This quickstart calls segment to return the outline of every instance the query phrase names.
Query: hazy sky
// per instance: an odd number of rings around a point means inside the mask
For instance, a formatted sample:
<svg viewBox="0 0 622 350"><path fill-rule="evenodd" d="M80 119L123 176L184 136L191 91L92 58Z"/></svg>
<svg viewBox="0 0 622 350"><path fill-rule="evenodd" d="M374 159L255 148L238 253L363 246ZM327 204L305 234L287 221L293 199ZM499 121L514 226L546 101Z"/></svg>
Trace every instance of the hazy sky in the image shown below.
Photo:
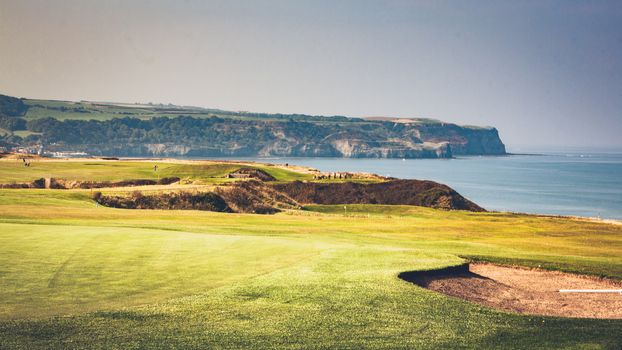
<svg viewBox="0 0 622 350"><path fill-rule="evenodd" d="M129 102L158 102L252 111L359 116L431 117L457 123L495 126L510 149L519 150L525 145L621 147L622 139L622 1L368 1L86 1L60 1L0 0L0 93L26 97L77 100L99 100Z"/></svg>

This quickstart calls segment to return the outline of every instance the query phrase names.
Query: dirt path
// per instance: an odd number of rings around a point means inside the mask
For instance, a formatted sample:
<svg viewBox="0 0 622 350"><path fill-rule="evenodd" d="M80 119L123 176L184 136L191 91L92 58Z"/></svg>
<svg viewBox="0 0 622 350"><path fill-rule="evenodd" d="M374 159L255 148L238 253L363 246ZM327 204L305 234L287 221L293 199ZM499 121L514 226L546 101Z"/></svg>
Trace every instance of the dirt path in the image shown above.
<svg viewBox="0 0 622 350"><path fill-rule="evenodd" d="M421 286L441 293L498 309L519 313L569 317L622 319L622 293L560 293L559 289L622 289L622 283L580 275L550 271L500 266L489 264L471 264L469 268L434 271L427 273L412 272L403 274L399 277Z"/></svg>

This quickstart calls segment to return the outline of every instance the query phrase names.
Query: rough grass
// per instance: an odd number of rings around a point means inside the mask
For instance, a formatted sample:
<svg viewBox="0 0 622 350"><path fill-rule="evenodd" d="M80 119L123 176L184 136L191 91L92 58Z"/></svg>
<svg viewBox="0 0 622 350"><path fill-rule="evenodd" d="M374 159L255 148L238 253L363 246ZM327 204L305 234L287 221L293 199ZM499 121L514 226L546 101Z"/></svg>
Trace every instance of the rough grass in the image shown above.
<svg viewBox="0 0 622 350"><path fill-rule="evenodd" d="M400 271L435 268L460 263L460 256L474 256L495 261L511 261L622 278L622 226L555 218L490 213L452 212L405 206L347 205L345 216L343 206L309 206L306 211L293 211L269 216L188 211L126 210L96 207L86 192L69 190L0 190L0 348L34 349L109 348L137 349L204 348L294 349L325 348L355 349L470 348L535 348L614 349L622 346L620 320L570 319L516 315L500 312L419 288L396 278Z"/></svg>

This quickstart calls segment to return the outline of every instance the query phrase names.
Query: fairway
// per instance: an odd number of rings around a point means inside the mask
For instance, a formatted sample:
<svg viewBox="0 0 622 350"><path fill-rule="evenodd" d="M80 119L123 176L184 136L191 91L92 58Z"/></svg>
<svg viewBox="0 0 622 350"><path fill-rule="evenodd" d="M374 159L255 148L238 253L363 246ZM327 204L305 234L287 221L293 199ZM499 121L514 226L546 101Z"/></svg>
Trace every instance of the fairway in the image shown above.
<svg viewBox="0 0 622 350"><path fill-rule="evenodd" d="M231 172L244 167L249 167L262 169L280 181L306 180L311 179L312 175L259 163L227 162L204 161L191 163L180 161L173 162L167 159L157 160L143 160L109 161L101 159L68 161L40 158L35 158L29 167L24 167L20 159L0 159L0 184L19 183L29 182L41 178L62 178L67 180L88 181L118 181L130 179L142 179L155 180L170 176L176 176L187 182L209 183L218 182L227 182L226 175Z"/></svg>
<svg viewBox="0 0 622 350"><path fill-rule="evenodd" d="M128 210L96 207L86 190L7 190L0 190L0 348L22 349L113 348L133 349L203 348L350 348L354 349L437 348L577 348L613 349L622 345L619 335L622 320L574 319L520 315L495 310L420 288L397 278L399 272L430 269L459 264L466 258L622 278L622 226L594 222L498 213L451 212L410 206L349 205L346 217L342 206L313 206L272 215L234 214L192 211Z"/></svg>

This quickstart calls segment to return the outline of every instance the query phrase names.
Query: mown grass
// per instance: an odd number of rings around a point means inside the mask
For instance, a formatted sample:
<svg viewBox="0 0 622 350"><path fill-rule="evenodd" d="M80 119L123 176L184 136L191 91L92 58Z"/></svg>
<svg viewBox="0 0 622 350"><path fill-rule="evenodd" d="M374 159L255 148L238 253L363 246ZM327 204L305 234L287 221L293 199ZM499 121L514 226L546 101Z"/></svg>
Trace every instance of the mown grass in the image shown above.
<svg viewBox="0 0 622 350"><path fill-rule="evenodd" d="M81 181L119 181L129 179L148 179L157 180L161 178L175 176L190 182L196 181L205 183L224 182L228 181L225 177L229 173L247 165L238 163L218 162L199 162L192 164L179 164L167 162L149 161L108 161L104 160L82 161L74 161L68 162L48 160L32 160L29 167L24 167L21 160L0 161L0 183L15 183L28 182L41 178L50 177ZM264 170L280 181L302 180L312 178L311 175L280 168L272 167L265 165L257 164L250 166ZM153 169L157 165L157 172Z"/></svg>
<svg viewBox="0 0 622 350"><path fill-rule="evenodd" d="M500 261L525 263L622 279L622 226L575 220L495 213L450 212L407 206L348 205L346 216L342 206L311 206L303 210L270 215L227 214L190 211L129 210L95 207L87 191L55 190L0 190L0 348L44 349L99 348L148 349L195 348L303 349L316 348L364 349L461 348L538 348L613 349L621 347L622 320L570 319L516 315L489 309L422 289L397 279L398 272L459 264L464 256Z"/></svg>
<svg viewBox="0 0 622 350"><path fill-rule="evenodd" d="M126 179L157 179L160 174L154 171L154 165L158 165L160 173L165 172L167 168L174 165L161 162L124 162L98 160L69 162L43 160L45 161L31 160L31 167L24 167L21 160L15 160L13 161L4 161L0 162L0 183L22 182L26 182L45 177L52 177L70 180L95 181L120 181Z"/></svg>

